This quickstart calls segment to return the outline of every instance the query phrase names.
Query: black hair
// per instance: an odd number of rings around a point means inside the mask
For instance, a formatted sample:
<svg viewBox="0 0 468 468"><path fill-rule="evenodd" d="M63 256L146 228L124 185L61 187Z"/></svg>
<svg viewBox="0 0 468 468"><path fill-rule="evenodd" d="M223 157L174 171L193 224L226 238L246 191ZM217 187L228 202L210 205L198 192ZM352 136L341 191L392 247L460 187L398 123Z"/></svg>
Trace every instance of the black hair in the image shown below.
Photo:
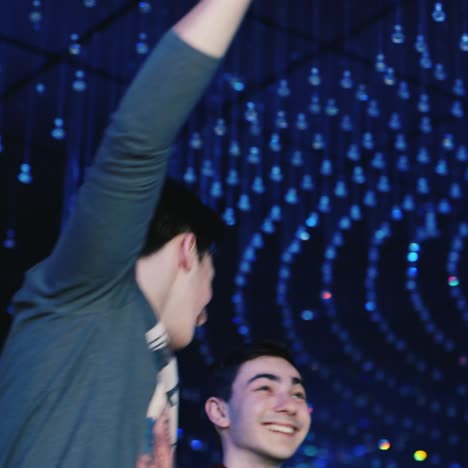
<svg viewBox="0 0 468 468"><path fill-rule="evenodd" d="M235 350L224 359L214 363L210 368L208 383L205 394L206 398L213 396L223 399L225 401L229 401L232 395L232 387L240 368L246 362L264 356L271 356L281 358L289 362L292 366L297 367L290 351L286 346L281 343L270 340L264 340L262 341L249 343L242 346Z"/></svg>
<svg viewBox="0 0 468 468"><path fill-rule="evenodd" d="M182 184L171 178L167 178L162 188L159 201L148 229L146 240L141 253L142 256L147 256L157 251L177 235L187 232L191 232L196 235L197 249L200 258L209 251L215 244L223 238L225 226L219 216L209 207L202 203L198 197Z"/></svg>

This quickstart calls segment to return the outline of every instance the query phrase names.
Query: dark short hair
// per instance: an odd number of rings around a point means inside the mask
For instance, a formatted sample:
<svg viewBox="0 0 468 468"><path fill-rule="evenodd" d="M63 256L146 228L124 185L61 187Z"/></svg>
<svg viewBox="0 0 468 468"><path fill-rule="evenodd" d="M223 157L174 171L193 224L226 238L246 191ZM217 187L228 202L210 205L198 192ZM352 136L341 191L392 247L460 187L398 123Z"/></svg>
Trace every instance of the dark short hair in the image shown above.
<svg viewBox="0 0 468 468"><path fill-rule="evenodd" d="M285 345L276 341L268 340L263 341L248 343L236 349L225 358L217 362L210 366L208 383L205 394L206 398L213 396L229 401L232 395L232 387L241 366L246 362L264 356L279 357L289 362L292 366L297 367L290 351Z"/></svg>
<svg viewBox="0 0 468 468"><path fill-rule="evenodd" d="M195 233L197 244L197 251L201 257L211 249L215 243L223 239L224 229L224 224L214 210L202 203L198 197L182 184L171 178L167 178L162 188L159 201L148 229L146 240L141 253L142 256L149 255L157 251L173 238L181 233L190 232Z"/></svg>

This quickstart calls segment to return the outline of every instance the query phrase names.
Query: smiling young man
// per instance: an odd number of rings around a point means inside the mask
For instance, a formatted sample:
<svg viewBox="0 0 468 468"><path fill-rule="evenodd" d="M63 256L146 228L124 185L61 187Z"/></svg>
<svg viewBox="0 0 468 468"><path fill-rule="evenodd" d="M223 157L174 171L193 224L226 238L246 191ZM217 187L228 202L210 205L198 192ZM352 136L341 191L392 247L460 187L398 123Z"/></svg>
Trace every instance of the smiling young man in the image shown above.
<svg viewBox="0 0 468 468"><path fill-rule="evenodd" d="M206 320L205 308L211 297L211 283L214 272L209 248L218 235L219 223L213 213L186 191L170 182L164 184L171 143L215 72L252 0L202 0L163 37L131 84L110 122L88 175L79 192L75 208L51 255L28 272L22 287L14 298L14 320L0 360L0 467L5 468L136 468L172 468L177 431L178 382L174 351L187 345L192 339L195 327Z"/></svg>
<svg viewBox="0 0 468 468"><path fill-rule="evenodd" d="M271 342L261 342L247 345L235 352L222 362L215 365L211 373L209 387L209 396L205 403L205 411L220 437L223 451L223 465L218 466L228 468L277 468L294 454L308 433L311 420L303 381L288 350L281 345Z"/></svg>

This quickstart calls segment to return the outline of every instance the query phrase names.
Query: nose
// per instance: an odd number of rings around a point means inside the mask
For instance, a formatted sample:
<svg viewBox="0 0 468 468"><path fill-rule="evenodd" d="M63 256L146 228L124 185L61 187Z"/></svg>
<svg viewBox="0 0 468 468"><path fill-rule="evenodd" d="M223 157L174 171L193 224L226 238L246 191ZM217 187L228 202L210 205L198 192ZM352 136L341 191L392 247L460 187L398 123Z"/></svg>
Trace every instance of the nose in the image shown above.
<svg viewBox="0 0 468 468"><path fill-rule="evenodd" d="M282 393L278 395L275 407L276 411L281 412L287 413L289 415L295 415L297 412L297 402L293 396L288 393Z"/></svg>
<svg viewBox="0 0 468 468"><path fill-rule="evenodd" d="M207 314L206 309L203 309L198 316L196 322L196 326L198 327L202 325L206 322L208 318Z"/></svg>

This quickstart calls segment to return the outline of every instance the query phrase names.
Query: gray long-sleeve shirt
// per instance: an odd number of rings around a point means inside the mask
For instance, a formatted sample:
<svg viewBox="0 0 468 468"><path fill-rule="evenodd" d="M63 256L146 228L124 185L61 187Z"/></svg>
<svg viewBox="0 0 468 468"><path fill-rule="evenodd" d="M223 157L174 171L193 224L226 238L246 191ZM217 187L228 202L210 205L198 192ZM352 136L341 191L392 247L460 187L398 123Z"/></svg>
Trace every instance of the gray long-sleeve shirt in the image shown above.
<svg viewBox="0 0 468 468"><path fill-rule="evenodd" d="M133 467L144 446L147 407L155 388L155 377L162 365L159 355L149 351L144 334L155 325L156 316L136 285L134 274L135 263L143 245L148 225L154 211L165 174L170 144L216 69L218 61L193 49L170 31L152 53L126 93L106 132L86 181L80 190L75 209L51 255L27 273L23 286L14 298L15 318L0 361L0 466L4 468L33 468Z"/></svg>

